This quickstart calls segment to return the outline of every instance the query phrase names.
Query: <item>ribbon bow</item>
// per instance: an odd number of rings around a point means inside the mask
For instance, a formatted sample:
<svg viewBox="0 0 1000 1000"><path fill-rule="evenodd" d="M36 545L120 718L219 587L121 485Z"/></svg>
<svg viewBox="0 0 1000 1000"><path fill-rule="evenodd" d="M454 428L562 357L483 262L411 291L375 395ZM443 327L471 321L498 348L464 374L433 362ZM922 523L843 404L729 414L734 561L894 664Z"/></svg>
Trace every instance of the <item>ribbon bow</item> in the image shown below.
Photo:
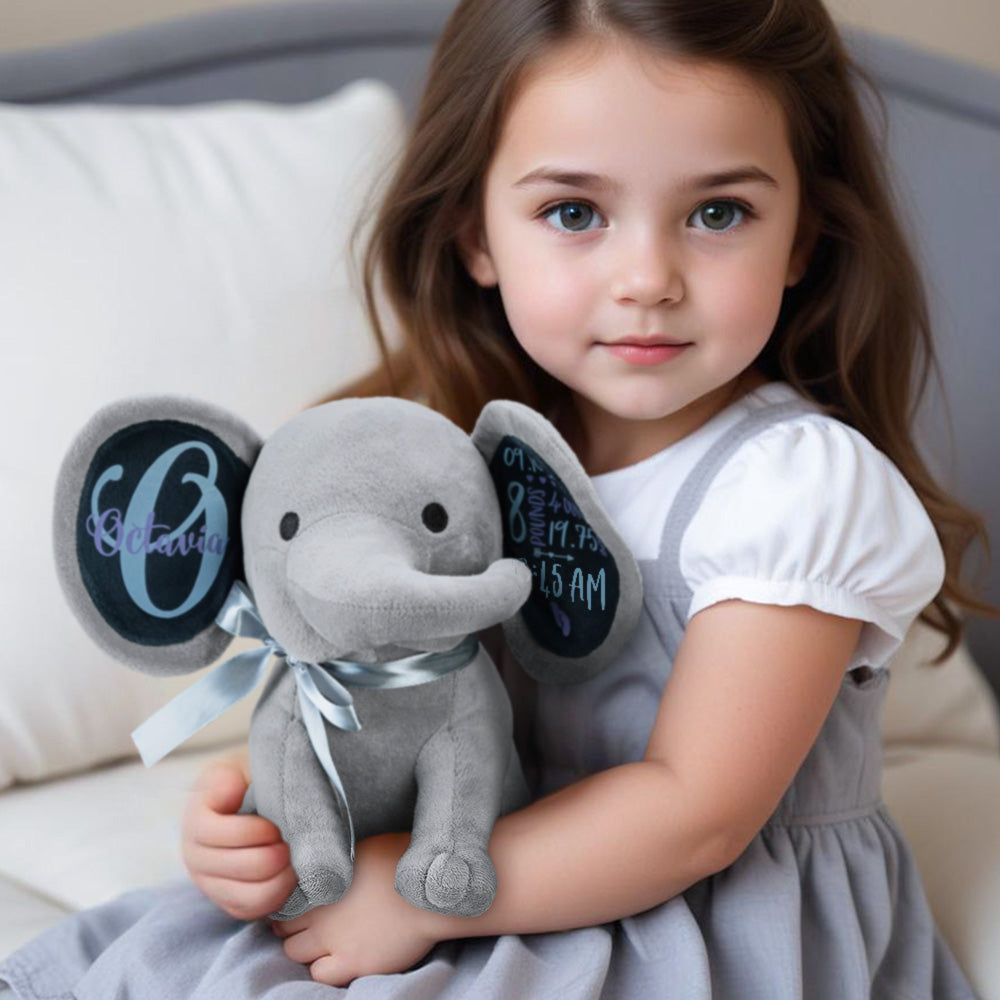
<svg viewBox="0 0 1000 1000"><path fill-rule="evenodd" d="M439 653L423 653L384 663L364 663L337 659L316 663L295 659L268 633L250 593L242 583L236 580L214 621L233 636L259 639L264 646L231 657L179 694L133 731L131 736L146 766L151 766L256 688L263 679L272 656L284 661L294 671L299 705L311 745L344 806L350 829L351 857L354 861L354 827L343 786L330 753L322 718L344 731L359 731L362 727L355 711L353 699L345 684L371 688L398 688L431 682L467 665L478 653L479 641L471 634L451 650Z"/></svg>

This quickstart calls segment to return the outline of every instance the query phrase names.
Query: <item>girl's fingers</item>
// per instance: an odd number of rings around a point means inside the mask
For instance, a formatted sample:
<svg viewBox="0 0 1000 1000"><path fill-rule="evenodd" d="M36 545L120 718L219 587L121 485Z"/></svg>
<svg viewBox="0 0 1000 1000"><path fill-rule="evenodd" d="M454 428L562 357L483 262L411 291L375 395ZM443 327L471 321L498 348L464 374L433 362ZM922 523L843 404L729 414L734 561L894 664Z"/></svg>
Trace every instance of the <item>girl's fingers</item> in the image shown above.
<svg viewBox="0 0 1000 1000"><path fill-rule="evenodd" d="M260 919L277 910L284 904L297 884L297 877L293 869L287 868L273 878L263 882L244 882L204 875L194 878L195 883L204 895L230 916L247 921Z"/></svg>
<svg viewBox="0 0 1000 1000"><path fill-rule="evenodd" d="M192 841L185 844L184 855L185 863L190 871L222 878L246 882L259 882L269 880L290 866L290 856L288 846L282 842L265 846L243 847L218 847Z"/></svg>
<svg viewBox="0 0 1000 1000"><path fill-rule="evenodd" d="M310 913L288 920L268 920L275 934L280 937L287 937L293 934L296 934L310 927L313 923Z"/></svg>
<svg viewBox="0 0 1000 1000"><path fill-rule="evenodd" d="M236 848L268 845L282 841L281 833L277 826L263 817L253 814L228 815L218 813L203 807L191 809L185 819L184 826L185 838L207 846Z"/></svg>
<svg viewBox="0 0 1000 1000"><path fill-rule="evenodd" d="M248 786L242 770L235 764L223 761L214 761L203 770L195 786L195 793L202 801L216 812L227 813L236 813L241 805Z"/></svg>
<svg viewBox="0 0 1000 1000"><path fill-rule="evenodd" d="M319 940L316 934L309 929L288 937L284 942L283 949L288 958L299 963L308 964L328 954L328 950Z"/></svg>

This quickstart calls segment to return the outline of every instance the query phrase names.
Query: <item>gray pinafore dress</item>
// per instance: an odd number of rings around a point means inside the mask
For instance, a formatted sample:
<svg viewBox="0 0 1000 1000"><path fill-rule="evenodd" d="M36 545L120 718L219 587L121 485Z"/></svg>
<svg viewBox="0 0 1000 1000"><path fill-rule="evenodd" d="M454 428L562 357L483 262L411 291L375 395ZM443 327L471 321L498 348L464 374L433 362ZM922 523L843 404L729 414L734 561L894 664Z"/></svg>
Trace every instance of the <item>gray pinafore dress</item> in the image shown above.
<svg viewBox="0 0 1000 1000"><path fill-rule="evenodd" d="M769 821L734 863L655 907L622 920L564 932L464 939L439 943L416 967L400 975L361 977L343 989L311 982L306 967L289 961L265 924L231 921L187 882L136 891L58 924L0 965L0 979L10 980L18 997L99 1000L110 997L203 1000L338 997L422 1000L598 1000L978 1000L934 923L911 852L881 800L881 712L890 673L864 668L847 674L820 734ZM806 411L806 404L793 401L757 409L724 433L704 454L682 485L666 521L659 560L640 561L645 593L640 623L630 643L610 667L592 680L573 686L538 685L503 667L519 727L515 735L535 794L545 794L595 771L641 759L684 628L692 594L679 570L680 541L715 474L739 445L775 422Z"/></svg>
<svg viewBox="0 0 1000 1000"><path fill-rule="evenodd" d="M881 800L882 710L890 675L888 669L859 668L846 674L820 734L768 822L733 864L657 907L621 921L601 997L677 997L686 1000L792 1000L918 1000L969 1000L976 996L935 925L908 845ZM679 569L681 541L715 475L742 444L776 422L815 410L805 402L789 401L756 409L721 435L697 462L679 489L667 518L657 560L639 560L644 586L644 606L635 635L614 665L588 683L565 688L538 685L533 733L540 767L535 777L537 794L546 794L595 771L642 758L684 630L693 593Z"/></svg>

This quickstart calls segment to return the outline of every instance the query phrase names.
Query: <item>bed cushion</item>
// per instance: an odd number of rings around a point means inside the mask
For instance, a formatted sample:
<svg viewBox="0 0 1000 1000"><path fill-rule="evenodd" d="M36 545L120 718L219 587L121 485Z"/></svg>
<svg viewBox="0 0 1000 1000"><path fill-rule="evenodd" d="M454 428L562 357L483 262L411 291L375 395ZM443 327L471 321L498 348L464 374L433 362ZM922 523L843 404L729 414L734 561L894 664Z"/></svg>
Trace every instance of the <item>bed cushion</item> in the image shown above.
<svg viewBox="0 0 1000 1000"><path fill-rule="evenodd" d="M135 752L128 733L192 678L159 680L127 671L98 650L71 617L57 585L50 543L52 496L57 466L75 432L98 406L132 393L179 392L201 396L233 410L266 436L289 416L376 360L347 239L370 191L374 195L401 147L406 118L396 93L383 81L358 80L326 98L299 105L232 102L178 108L73 106L25 107L0 104L0 324L5 360L0 369L0 416L8 432L0 482L0 506L8 515L0 544L0 628L6 639L0 667L0 786L76 771ZM203 745L235 738L245 733L253 695L191 742Z"/></svg>
<svg viewBox="0 0 1000 1000"><path fill-rule="evenodd" d="M945 648L943 635L917 619L911 626L903 642L890 661L890 682L883 710L883 743L886 768L911 759L923 749L937 747L968 749L1000 758L1000 719L989 683L963 640L947 660L938 667L927 664Z"/></svg>
<svg viewBox="0 0 1000 1000"><path fill-rule="evenodd" d="M138 759L128 759L49 782L38 782L5 790L0 811L0 959L66 915L106 901L132 889L187 877L181 854L181 822L190 791L205 763L230 751L230 746L176 752L148 771Z"/></svg>
<svg viewBox="0 0 1000 1000"><path fill-rule="evenodd" d="M883 772L883 796L891 817L896 821L912 850L936 924L982 1000L1000 999L1000 907L1000 837L1000 762L995 755L962 747L927 745L909 748L905 757L900 756Z"/></svg>

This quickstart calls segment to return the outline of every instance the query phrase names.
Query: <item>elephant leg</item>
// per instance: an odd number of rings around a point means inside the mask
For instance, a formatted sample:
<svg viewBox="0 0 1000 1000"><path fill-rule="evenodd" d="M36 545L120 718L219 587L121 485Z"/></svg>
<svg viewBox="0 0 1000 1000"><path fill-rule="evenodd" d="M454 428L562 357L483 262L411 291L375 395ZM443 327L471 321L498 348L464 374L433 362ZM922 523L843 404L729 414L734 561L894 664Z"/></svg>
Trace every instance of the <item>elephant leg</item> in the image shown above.
<svg viewBox="0 0 1000 1000"><path fill-rule="evenodd" d="M277 920L291 919L317 906L334 902L342 897L349 887L353 876L349 829L340 801L312 747L295 698L294 679L286 677L265 704L259 703L250 730L250 754L253 800L257 813L276 823L289 846L291 863L298 877L298 884L281 908L268 916Z"/></svg>
<svg viewBox="0 0 1000 1000"><path fill-rule="evenodd" d="M492 830L499 813L504 780L508 767L509 735L504 739L480 718L472 718L472 725L443 727L422 748L416 764L417 796L410 846L397 864L395 886L400 895L417 907L451 915L477 916L490 907L496 891L496 872L487 850Z"/></svg>
<svg viewBox="0 0 1000 1000"><path fill-rule="evenodd" d="M515 747L512 744L504 782L501 801L501 816L528 806L532 800L531 795L519 756Z"/></svg>
<svg viewBox="0 0 1000 1000"><path fill-rule="evenodd" d="M301 888L297 885L280 910L268 915L274 919L290 919L307 911L312 905ZM239 815L258 814L252 782L248 787L238 813Z"/></svg>

